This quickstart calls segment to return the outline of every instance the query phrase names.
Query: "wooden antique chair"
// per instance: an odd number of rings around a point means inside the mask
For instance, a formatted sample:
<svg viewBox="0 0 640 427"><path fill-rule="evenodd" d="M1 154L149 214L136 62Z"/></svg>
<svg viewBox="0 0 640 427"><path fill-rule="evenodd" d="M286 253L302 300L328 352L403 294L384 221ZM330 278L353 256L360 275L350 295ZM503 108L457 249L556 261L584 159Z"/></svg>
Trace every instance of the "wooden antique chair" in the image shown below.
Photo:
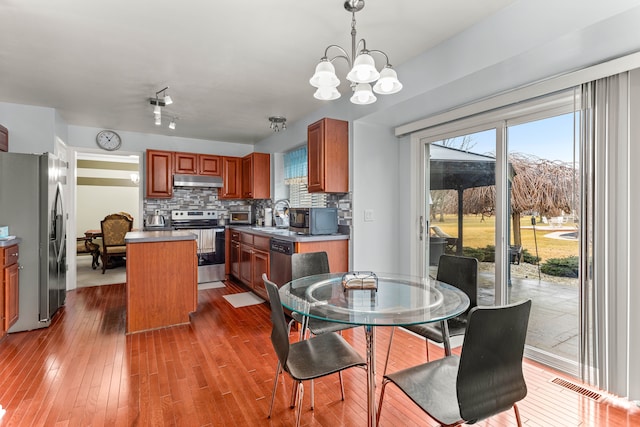
<svg viewBox="0 0 640 427"><path fill-rule="evenodd" d="M126 257L126 251L125 236L127 232L131 231L133 222L130 216L118 213L108 215L101 221L102 243L102 274L104 274L107 267L110 266L110 259L114 257Z"/></svg>

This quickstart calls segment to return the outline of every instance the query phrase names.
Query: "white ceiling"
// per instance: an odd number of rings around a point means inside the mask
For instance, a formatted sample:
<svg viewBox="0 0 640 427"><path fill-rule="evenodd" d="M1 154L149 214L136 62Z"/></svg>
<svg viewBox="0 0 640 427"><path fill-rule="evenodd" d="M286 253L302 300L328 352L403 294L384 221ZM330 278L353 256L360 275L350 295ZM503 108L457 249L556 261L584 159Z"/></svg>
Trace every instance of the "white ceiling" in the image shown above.
<svg viewBox="0 0 640 427"><path fill-rule="evenodd" d="M0 101L55 108L67 124L231 142L255 143L270 135L268 116L283 115L292 123L324 105L313 97L314 88L307 83L327 45L334 44L350 49L351 14L343 8L344 0L252 0L232 1L192 0L183 2L162 0L4 0L0 4ZM369 49L379 49L388 54L392 64L397 66L510 4L514 0L367 0L366 8L356 14L358 38L365 38ZM162 126L155 126L149 98L166 86L175 103L166 108ZM336 61L336 72L343 82L348 69L344 63ZM173 131L166 127L171 116L177 116L177 128ZM348 87L343 83L340 91L347 97Z"/></svg>

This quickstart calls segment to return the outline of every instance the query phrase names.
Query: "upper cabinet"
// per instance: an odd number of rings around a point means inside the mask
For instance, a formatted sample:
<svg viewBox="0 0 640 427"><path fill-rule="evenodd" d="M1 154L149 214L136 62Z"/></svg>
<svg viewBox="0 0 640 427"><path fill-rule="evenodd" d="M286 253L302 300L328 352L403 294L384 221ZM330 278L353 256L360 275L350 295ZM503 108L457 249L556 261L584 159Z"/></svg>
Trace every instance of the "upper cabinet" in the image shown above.
<svg viewBox="0 0 640 427"><path fill-rule="evenodd" d="M8 129L0 125L0 151L8 152Z"/></svg>
<svg viewBox="0 0 640 427"><path fill-rule="evenodd" d="M179 174L207 175L212 176L222 176L221 163L221 156L204 154L177 152L174 155L174 173Z"/></svg>
<svg viewBox="0 0 640 427"><path fill-rule="evenodd" d="M216 155L198 154L198 174L203 175L218 176L222 176L222 157Z"/></svg>
<svg viewBox="0 0 640 427"><path fill-rule="evenodd" d="M242 198L265 199L270 198L270 154L266 153L251 153L242 159Z"/></svg>
<svg viewBox="0 0 640 427"><path fill-rule="evenodd" d="M171 198L172 194L173 166L173 152L153 150L147 150L146 155L146 195L150 198Z"/></svg>
<svg viewBox="0 0 640 427"><path fill-rule="evenodd" d="M308 126L308 192L343 193L348 192L348 181L349 177L348 162L348 121L324 118Z"/></svg>
<svg viewBox="0 0 640 427"><path fill-rule="evenodd" d="M228 199L238 199L242 198L242 158L236 157L228 157L224 156L222 159L222 170L223 186L219 192L219 198Z"/></svg>
<svg viewBox="0 0 640 427"><path fill-rule="evenodd" d="M146 150L146 197L151 198L171 198L173 194L173 174L180 174L221 176L223 180L223 187L218 190L218 197L222 199L240 199L244 198L265 199L270 198L270 154L262 153L253 153L242 158L236 157L180 152L174 152L155 150Z"/></svg>

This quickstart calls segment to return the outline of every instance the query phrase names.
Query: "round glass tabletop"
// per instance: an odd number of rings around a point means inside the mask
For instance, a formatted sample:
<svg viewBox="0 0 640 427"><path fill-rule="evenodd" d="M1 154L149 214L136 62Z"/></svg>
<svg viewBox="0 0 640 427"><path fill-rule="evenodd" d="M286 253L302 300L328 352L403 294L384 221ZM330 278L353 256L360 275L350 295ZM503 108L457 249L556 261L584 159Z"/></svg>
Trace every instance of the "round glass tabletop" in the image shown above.
<svg viewBox="0 0 640 427"><path fill-rule="evenodd" d="M283 306L291 310L310 317L335 322L360 325L383 326L393 326L417 324L438 321L460 315L468 308L470 301L464 292L452 286L434 279L382 273L367 276L368 280L360 282L361 287L371 287L367 290L350 286L347 273L334 273L310 276L294 280L281 287L279 292Z"/></svg>

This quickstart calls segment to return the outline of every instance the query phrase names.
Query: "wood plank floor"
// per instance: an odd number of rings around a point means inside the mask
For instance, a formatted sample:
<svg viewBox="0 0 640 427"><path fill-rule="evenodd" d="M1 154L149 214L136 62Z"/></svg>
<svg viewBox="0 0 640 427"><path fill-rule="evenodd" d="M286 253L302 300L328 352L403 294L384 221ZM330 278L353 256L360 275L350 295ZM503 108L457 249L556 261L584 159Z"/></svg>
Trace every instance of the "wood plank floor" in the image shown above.
<svg viewBox="0 0 640 427"><path fill-rule="evenodd" d="M2 426L294 426L294 411L287 406L291 385L289 377L281 376L273 417L267 418L276 360L270 341L269 313L267 303L234 309L221 295L246 291L242 287L227 281L226 288L199 291L199 304L190 324L127 336L124 332L125 318L124 284L81 288L68 293L66 306L56 315L51 327L42 330L12 334L0 343L0 404L7 411L0 421ZM525 426L640 426L640 409L626 401L609 396L599 403L550 382L558 374L534 363L525 362L525 373L529 394L519 405ZM307 391L302 416L302 426L366 426L366 379L364 370L352 369L345 372L345 400L341 402L337 374L315 382L316 410L309 410ZM399 392L389 385L381 418L382 426L426 426L436 425ZM391 360L393 370L424 362L424 340L400 331L394 339ZM378 372L382 372L389 331L381 327L377 334L378 349L377 362ZM479 426L509 426L516 424L511 411L481 422ZM344 331L345 338L364 354L365 343L362 328ZM433 345L430 351L435 358L443 352Z"/></svg>

